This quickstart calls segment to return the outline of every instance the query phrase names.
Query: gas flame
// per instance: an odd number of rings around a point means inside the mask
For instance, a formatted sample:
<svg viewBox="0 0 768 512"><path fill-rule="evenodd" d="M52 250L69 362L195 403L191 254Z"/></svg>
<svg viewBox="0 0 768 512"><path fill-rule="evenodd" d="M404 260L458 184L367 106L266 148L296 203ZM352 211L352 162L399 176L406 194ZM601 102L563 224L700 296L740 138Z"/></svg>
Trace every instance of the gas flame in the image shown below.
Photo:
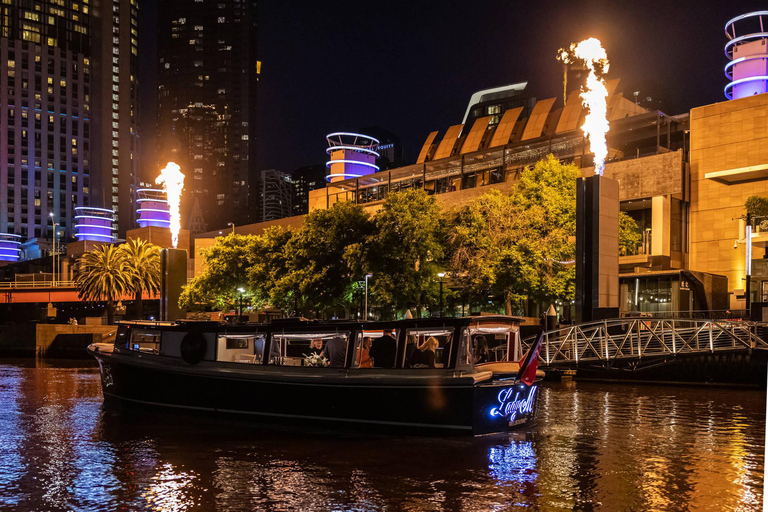
<svg viewBox="0 0 768 512"><path fill-rule="evenodd" d="M609 129L609 125L607 117L607 98L608 94L605 82L601 75L608 72L609 64L606 52L597 38L590 38L578 43L573 43L568 50L562 49L558 50L558 59L568 64L577 59L583 61L589 72L585 87L581 93L582 103L588 110L582 129L589 141L591 151L594 155L595 174L602 175L604 170L607 153L606 135Z"/></svg>
<svg viewBox="0 0 768 512"><path fill-rule="evenodd" d="M170 212L170 228L172 236L172 242L173 248L177 248L178 242L178 238L181 227L180 206L180 201L183 188L185 175L180 171L180 166L173 162L169 162L156 179L156 183L162 185L166 193L168 203Z"/></svg>

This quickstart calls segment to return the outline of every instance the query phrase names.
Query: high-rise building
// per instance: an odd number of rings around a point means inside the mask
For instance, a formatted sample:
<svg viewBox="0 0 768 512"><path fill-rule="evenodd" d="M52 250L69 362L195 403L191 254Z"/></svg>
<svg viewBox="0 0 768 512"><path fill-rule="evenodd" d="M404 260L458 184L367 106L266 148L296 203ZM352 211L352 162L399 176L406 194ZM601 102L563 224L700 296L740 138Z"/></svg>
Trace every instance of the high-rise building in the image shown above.
<svg viewBox="0 0 768 512"><path fill-rule="evenodd" d="M261 218L260 221L269 221L281 219L292 215L292 198L294 189L289 175L277 170L262 170L259 178L260 190Z"/></svg>
<svg viewBox="0 0 768 512"><path fill-rule="evenodd" d="M185 191L188 200L197 199L206 224L214 229L229 222L240 224L256 220L258 194L255 152L256 119L256 89L259 67L256 57L256 0L221 0L214 2L195 0L165 0L159 4L158 43L159 69L158 127L159 133L158 165L163 166L170 159L180 164L186 176Z"/></svg>
<svg viewBox="0 0 768 512"><path fill-rule="evenodd" d="M41 0L37 1L5 0L0 5L0 167L0 232L19 235L29 244L51 237L53 223L58 224L58 240L70 240L75 234L75 208L82 206L100 206L115 210L119 227L124 225L130 206L124 204L118 191L128 190L134 175L136 138L136 97L137 79L135 64L138 47L137 0L113 0L97 7L92 0Z"/></svg>
<svg viewBox="0 0 768 512"><path fill-rule="evenodd" d="M309 210L308 196L310 191L325 188L327 183L326 176L328 171L324 164L317 164L315 165L306 166L296 169L291 175L291 180L293 187L292 215L300 215L307 214Z"/></svg>

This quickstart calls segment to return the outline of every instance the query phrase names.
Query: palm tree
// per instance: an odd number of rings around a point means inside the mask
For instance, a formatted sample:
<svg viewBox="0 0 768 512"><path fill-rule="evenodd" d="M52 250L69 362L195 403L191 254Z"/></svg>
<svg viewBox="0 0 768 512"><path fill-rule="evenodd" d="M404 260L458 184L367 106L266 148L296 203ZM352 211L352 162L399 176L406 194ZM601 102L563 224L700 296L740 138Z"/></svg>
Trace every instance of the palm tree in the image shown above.
<svg viewBox="0 0 768 512"><path fill-rule="evenodd" d="M123 251L111 245L102 245L102 246L81 256L77 273L74 281L79 293L80 298L90 301L106 301L108 308L108 323L112 325L114 318L114 305L129 291L133 274Z"/></svg>
<svg viewBox="0 0 768 512"><path fill-rule="evenodd" d="M130 268L132 275L129 285L129 291L134 292L139 319L143 314L143 293L158 294L161 286L160 248L150 242L137 238L128 240L128 242L120 246Z"/></svg>

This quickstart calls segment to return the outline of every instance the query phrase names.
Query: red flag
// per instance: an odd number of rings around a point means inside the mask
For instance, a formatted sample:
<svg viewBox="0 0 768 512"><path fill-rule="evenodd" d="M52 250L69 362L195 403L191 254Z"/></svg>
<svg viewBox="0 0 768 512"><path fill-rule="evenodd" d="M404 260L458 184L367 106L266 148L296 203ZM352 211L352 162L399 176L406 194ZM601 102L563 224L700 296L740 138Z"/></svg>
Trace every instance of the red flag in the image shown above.
<svg viewBox="0 0 768 512"><path fill-rule="evenodd" d="M529 386L532 385L535 380L537 370L540 351L544 336L543 331L536 340L531 348L526 353L520 361L520 368L518 374L518 379Z"/></svg>

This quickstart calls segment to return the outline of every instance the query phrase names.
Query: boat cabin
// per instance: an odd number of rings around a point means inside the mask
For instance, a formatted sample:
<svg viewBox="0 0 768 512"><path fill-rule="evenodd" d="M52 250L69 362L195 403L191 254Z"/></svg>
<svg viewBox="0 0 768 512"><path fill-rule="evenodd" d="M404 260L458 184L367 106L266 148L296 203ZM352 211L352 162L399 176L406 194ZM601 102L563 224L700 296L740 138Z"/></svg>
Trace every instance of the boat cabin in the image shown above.
<svg viewBox="0 0 768 512"><path fill-rule="evenodd" d="M132 352L143 356L150 355L181 359L192 365L205 361L241 365L260 365L264 367L350 369L364 371L380 369L393 369L414 371L435 370L470 371L477 364L519 360L522 355L519 332L520 318L504 316L481 316L460 318L414 319L387 322L327 322L288 320L262 324L231 325L207 321L150 322L120 322L114 348L123 353Z"/></svg>

